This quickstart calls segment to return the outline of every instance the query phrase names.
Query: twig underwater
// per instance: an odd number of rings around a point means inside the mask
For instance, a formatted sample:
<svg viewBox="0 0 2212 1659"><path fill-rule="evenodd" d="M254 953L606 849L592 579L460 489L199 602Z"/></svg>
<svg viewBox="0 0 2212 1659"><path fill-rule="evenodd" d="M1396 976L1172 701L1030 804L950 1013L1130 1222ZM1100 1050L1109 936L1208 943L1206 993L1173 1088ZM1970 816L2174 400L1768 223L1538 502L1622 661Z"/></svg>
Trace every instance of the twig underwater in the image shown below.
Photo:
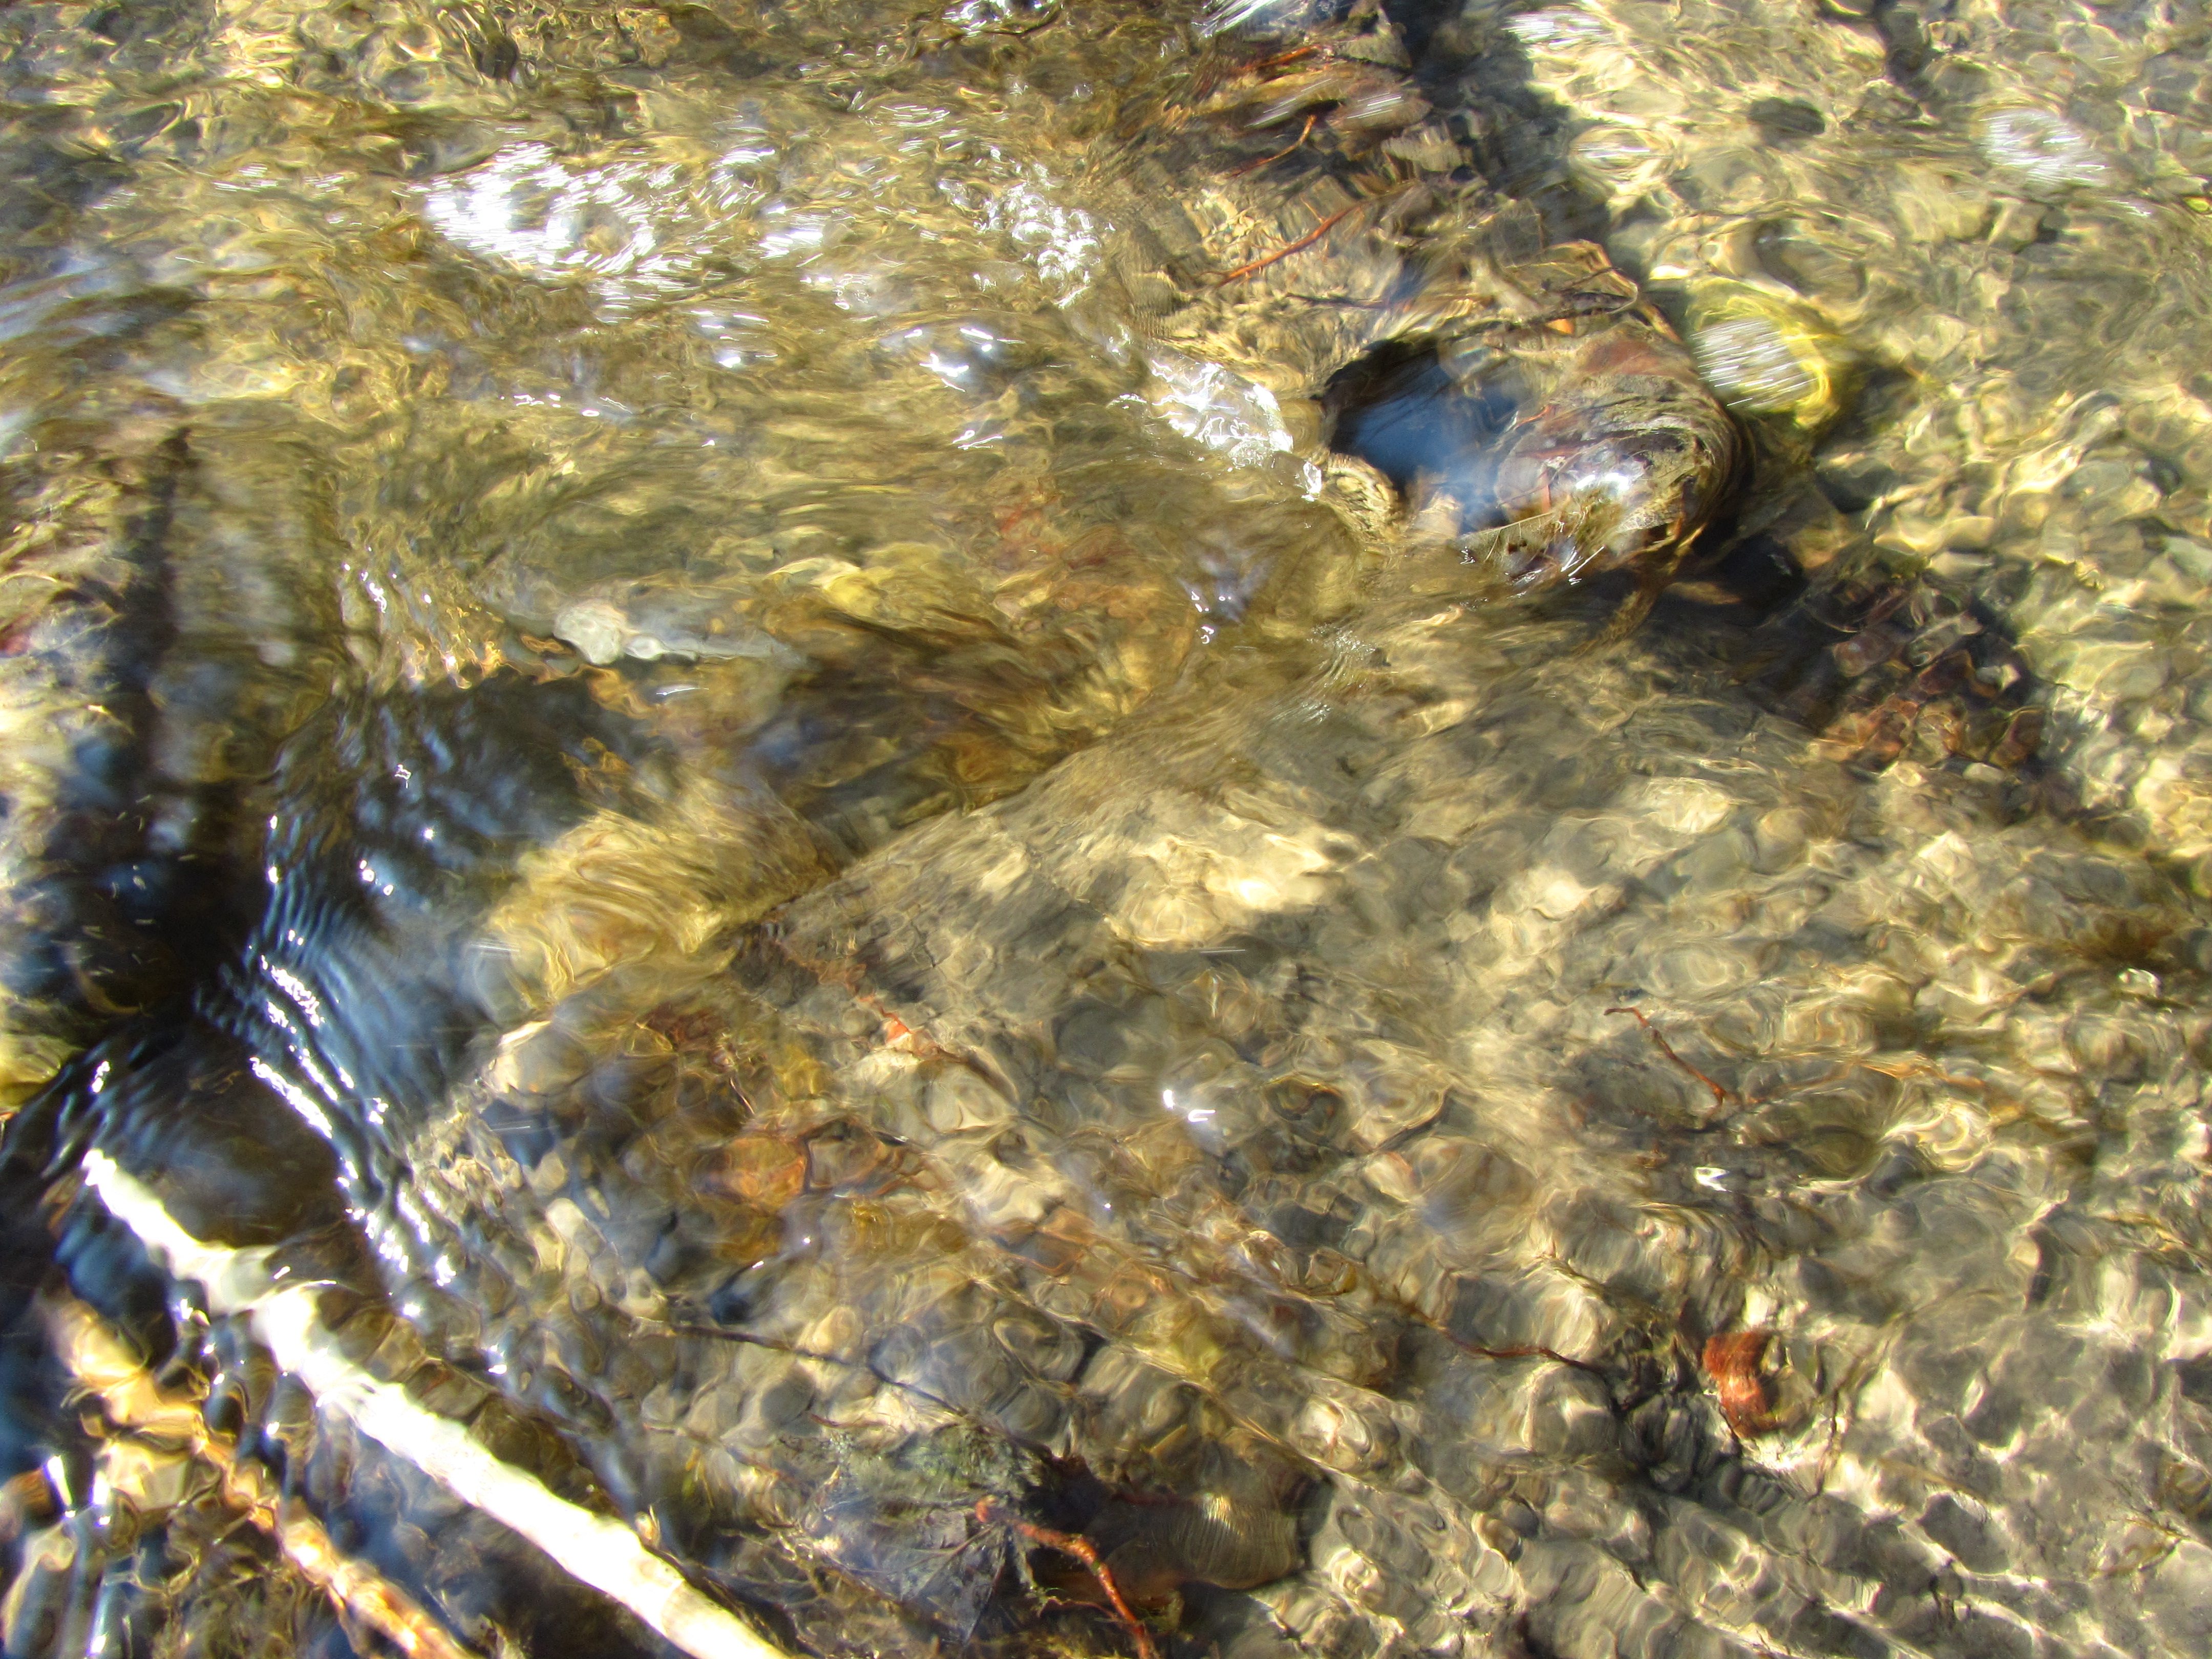
<svg viewBox="0 0 2212 1659"><path fill-rule="evenodd" d="M1649 1018L1639 1010L1632 1006L1617 1006L1605 1009L1607 1015L1627 1014L1637 1020L1666 1058L1712 1092L1717 1109L1724 1109L1730 1098L1741 1098L1682 1058Z"/></svg>
<svg viewBox="0 0 2212 1659"><path fill-rule="evenodd" d="M278 1283L270 1276L267 1251L211 1245L192 1237L170 1215L153 1190L97 1149L83 1159L86 1184L173 1277L198 1284L213 1314L244 1316L279 1368L298 1379L323 1410L349 1420L359 1431L533 1544L572 1577L615 1600L692 1659L793 1659L736 1615L704 1595L625 1526L557 1497L536 1477L501 1460L457 1423L426 1410L397 1385L383 1382L343 1354L322 1322L313 1285Z"/></svg>
<svg viewBox="0 0 2212 1659"><path fill-rule="evenodd" d="M299 1501L284 1496L264 1467L240 1455L234 1443L208 1427L197 1401L162 1389L119 1334L88 1305L67 1295L49 1296L43 1310L53 1347L78 1386L98 1401L112 1425L125 1434L188 1448L191 1456L214 1471L223 1503L241 1513L276 1543L288 1560L341 1611L368 1626L410 1659L474 1659L473 1650L456 1640L412 1596L369 1565L342 1550Z"/></svg>
<svg viewBox="0 0 2212 1659"><path fill-rule="evenodd" d="M1362 201L1353 203L1326 218L1310 232L1294 241L1267 255L1223 274L1215 279L1216 287L1224 287L1256 273L1312 246L1340 222L1366 203Z"/></svg>
<svg viewBox="0 0 2212 1659"><path fill-rule="evenodd" d="M1006 1526L1027 1541L1058 1551L1081 1562L1091 1572L1108 1600L1116 1620L1130 1636L1139 1659L1157 1659L1149 1634L1125 1598L1111 1571L1088 1539L1021 1520L994 1500L987 1498L977 1501L974 1513L984 1523Z"/></svg>
<svg viewBox="0 0 2212 1659"><path fill-rule="evenodd" d="M1310 136L1319 118L1316 114L1308 113L1298 137L1290 145L1269 155L1242 165L1231 170L1226 177L1238 178L1260 170L1293 154L1304 145Z"/></svg>

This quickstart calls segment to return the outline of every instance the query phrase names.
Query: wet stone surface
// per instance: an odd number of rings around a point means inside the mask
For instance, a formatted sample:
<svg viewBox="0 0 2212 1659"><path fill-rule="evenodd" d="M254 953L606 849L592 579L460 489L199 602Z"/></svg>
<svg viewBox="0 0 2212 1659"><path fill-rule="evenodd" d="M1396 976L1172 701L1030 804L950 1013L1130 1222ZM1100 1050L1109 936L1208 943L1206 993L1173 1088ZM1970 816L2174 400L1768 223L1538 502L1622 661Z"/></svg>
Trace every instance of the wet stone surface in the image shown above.
<svg viewBox="0 0 2212 1659"><path fill-rule="evenodd" d="M0 727L0 1650L27 1655L674 1652L1583 1656L2195 1654L2212 1630L2212 1330L2203 672L2208 489L2206 17L2191 4L958 6L921 12L830 1L790 7L19 7L3 15Z"/></svg>

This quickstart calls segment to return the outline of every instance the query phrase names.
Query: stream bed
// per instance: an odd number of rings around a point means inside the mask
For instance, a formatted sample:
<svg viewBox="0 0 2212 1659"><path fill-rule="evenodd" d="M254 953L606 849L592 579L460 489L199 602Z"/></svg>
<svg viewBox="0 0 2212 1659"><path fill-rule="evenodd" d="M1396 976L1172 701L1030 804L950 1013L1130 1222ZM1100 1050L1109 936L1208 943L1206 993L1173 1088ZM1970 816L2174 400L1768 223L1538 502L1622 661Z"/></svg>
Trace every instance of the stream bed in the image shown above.
<svg viewBox="0 0 2212 1659"><path fill-rule="evenodd" d="M2190 1656L2212 1638L2212 12L2194 0L998 0L587 4L537 0L125 0L0 7L0 1653L17 1656L1131 1656L1137 1659Z"/></svg>

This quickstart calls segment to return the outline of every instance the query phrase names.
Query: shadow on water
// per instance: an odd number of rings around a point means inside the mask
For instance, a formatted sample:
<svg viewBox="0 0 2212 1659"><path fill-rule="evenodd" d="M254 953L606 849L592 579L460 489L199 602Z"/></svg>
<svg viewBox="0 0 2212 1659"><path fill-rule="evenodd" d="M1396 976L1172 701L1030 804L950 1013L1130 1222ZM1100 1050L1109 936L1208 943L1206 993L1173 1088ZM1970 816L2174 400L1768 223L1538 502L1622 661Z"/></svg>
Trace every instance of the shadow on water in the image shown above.
<svg viewBox="0 0 2212 1659"><path fill-rule="evenodd" d="M1515 15L1538 9L1518 0L1489 0L1456 8L1445 0L1398 0L1384 7L1406 39L1423 90L1454 125L1482 178L1501 194L1535 210L1543 242L1602 239L1607 222L1601 207L1575 185L1565 164L1573 133L1574 117L1532 82L1531 64L1525 48L1508 26Z"/></svg>

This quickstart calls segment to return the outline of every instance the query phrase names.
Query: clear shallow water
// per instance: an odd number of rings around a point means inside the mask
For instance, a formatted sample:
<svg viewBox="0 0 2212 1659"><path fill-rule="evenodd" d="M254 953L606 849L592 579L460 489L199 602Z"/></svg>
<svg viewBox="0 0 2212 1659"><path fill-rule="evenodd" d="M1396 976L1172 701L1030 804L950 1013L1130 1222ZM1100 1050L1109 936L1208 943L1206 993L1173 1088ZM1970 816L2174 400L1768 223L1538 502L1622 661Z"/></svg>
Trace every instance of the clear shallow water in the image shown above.
<svg viewBox="0 0 2212 1659"><path fill-rule="evenodd" d="M2201 628L2209 563L2204 19L2183 7L1711 8L1621 4L1243 20L1126 10L12 9L8 88L6 822L8 1652L369 1651L383 1643L286 1519L478 1653L653 1650L661 1640L441 1464L441 1421L639 1540L788 1651L1133 1650L1073 1539L1082 1539L1164 1650L1191 1653L2194 1653L2203 1647L2209 1544ZM1516 597L1528 549L1476 539L1488 490L1366 446L1408 495L1324 445L1425 374L1498 376L1435 417L1477 447L1558 368L1510 320L1612 280L1546 248L1589 238L1681 330L1755 459L1668 593L1623 638L1624 575ZM283 1287L325 1284L302 1335ZM1389 338L1458 343L1408 369Z"/></svg>

